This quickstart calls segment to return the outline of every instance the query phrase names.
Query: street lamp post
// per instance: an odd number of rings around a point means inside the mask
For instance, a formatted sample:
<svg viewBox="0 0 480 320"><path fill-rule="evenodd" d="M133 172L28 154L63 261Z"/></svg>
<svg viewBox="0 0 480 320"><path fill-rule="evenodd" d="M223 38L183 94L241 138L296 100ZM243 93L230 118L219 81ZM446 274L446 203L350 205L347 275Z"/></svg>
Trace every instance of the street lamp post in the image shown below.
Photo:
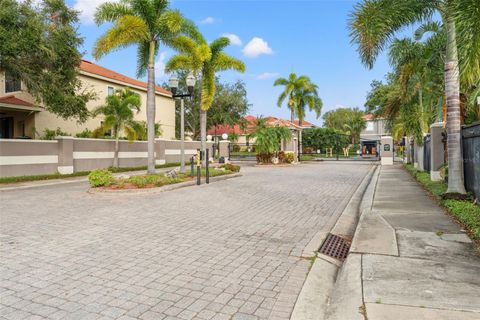
<svg viewBox="0 0 480 320"><path fill-rule="evenodd" d="M184 97L192 97L193 92L196 80L191 72L187 77L186 82L188 90L188 93L177 93L178 86L179 82L178 78L174 75L169 79L169 86L172 93L172 98L180 98L181 106L180 114L181 118L180 120L181 132L181 136L180 147L181 151L180 156L181 157L180 164L181 162L180 168L180 172L183 173L185 172L185 139L184 116Z"/></svg>

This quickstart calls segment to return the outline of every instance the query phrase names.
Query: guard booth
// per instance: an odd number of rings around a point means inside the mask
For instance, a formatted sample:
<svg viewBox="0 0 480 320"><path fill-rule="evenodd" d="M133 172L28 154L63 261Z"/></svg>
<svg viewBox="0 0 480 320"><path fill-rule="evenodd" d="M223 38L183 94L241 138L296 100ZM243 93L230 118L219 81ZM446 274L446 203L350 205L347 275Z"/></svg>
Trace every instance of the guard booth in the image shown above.
<svg viewBox="0 0 480 320"><path fill-rule="evenodd" d="M394 161L394 157L393 138L390 136L382 136L381 139L381 149L380 153L381 159L381 165L393 165Z"/></svg>

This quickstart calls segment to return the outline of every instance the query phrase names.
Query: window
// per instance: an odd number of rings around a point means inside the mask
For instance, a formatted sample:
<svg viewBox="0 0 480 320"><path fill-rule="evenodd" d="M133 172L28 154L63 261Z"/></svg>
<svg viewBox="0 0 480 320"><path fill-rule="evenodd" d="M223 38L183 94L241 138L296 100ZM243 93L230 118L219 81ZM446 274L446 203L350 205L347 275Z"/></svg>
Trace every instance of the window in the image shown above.
<svg viewBox="0 0 480 320"><path fill-rule="evenodd" d="M366 131L374 131L374 122L372 121L367 121Z"/></svg>
<svg viewBox="0 0 480 320"><path fill-rule="evenodd" d="M15 92L17 91L21 91L21 81L20 79L6 73L5 78L5 93Z"/></svg>
<svg viewBox="0 0 480 320"><path fill-rule="evenodd" d="M108 96L115 94L114 93L114 88L110 86L108 86Z"/></svg>

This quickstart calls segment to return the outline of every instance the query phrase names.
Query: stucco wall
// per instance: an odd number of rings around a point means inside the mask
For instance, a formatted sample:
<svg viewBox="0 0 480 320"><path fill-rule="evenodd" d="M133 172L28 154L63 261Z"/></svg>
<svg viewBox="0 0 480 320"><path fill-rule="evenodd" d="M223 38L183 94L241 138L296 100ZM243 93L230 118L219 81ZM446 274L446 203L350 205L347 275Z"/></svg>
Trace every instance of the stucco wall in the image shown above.
<svg viewBox="0 0 480 320"><path fill-rule="evenodd" d="M107 168L113 165L114 151L114 140L100 139L88 139L68 137L58 137L56 141L34 140L0 139L0 177L17 176L62 173L69 173L83 171L88 171L99 168ZM119 152L119 167L139 167L147 165L147 143L143 141L130 142L126 141L120 141ZM180 162L180 140L156 139L155 144L155 161L157 165ZM192 155L196 154L196 150L201 147L199 141L185 141L185 159L187 163ZM211 156L213 143L207 143Z"/></svg>
<svg viewBox="0 0 480 320"><path fill-rule="evenodd" d="M101 116L89 119L84 123L80 124L73 120L65 120L47 111L40 111L30 116L27 134L33 138L40 138L44 133L44 129L54 129L59 128L64 132L73 135L81 132L87 128L92 131L100 126L102 120ZM156 113L155 122L160 122L163 132L161 136L163 138L170 139L175 138L175 103L173 99L157 93L156 98ZM108 93L109 86L115 89L121 89L128 86L104 79L96 78L80 73L79 78L83 84L83 89L93 90L97 95L97 99L89 101L87 104L88 110L93 110L104 103ZM33 103L35 102L31 95L24 91L5 94L5 76L4 72L0 72L0 96L13 95L18 98ZM141 101L141 109L139 113L135 115L135 119L139 121L146 121L146 89L135 88L130 86L132 90L140 95ZM35 128L35 133L32 128Z"/></svg>

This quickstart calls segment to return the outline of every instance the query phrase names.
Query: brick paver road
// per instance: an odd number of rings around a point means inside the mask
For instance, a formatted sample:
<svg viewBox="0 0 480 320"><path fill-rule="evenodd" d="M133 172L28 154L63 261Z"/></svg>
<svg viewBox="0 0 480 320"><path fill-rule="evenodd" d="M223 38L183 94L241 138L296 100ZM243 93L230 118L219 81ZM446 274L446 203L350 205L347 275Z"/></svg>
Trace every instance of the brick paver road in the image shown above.
<svg viewBox="0 0 480 320"><path fill-rule="evenodd" d="M109 196L86 194L86 184L61 185L15 191L1 191L0 214L1 267L0 272L0 318L5 319L268 319L288 319L311 262L300 257L302 250L332 215L342 210L345 198L350 196L371 166L356 164L323 163L283 168L245 168L243 177L215 183L208 186L186 188L158 194Z"/></svg>

